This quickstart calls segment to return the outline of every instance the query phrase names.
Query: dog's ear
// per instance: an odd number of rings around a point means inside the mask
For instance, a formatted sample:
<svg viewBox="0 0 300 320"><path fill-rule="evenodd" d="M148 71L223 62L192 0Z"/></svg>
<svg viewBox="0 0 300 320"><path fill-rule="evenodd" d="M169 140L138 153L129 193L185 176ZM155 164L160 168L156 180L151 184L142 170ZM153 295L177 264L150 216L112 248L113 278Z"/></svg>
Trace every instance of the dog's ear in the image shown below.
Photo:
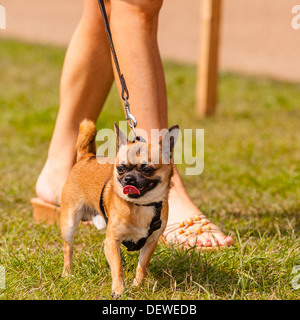
<svg viewBox="0 0 300 320"><path fill-rule="evenodd" d="M117 148L120 149L118 148L122 145L126 145L128 143L128 139L127 138L122 132L119 128L117 124L116 123L115 121L114 124L114 130L116 135L117 141Z"/></svg>
<svg viewBox="0 0 300 320"><path fill-rule="evenodd" d="M177 125L173 125L175 126L170 127L167 132L162 141L162 151L167 160L171 159L173 154L173 150L177 140L179 133L179 126Z"/></svg>

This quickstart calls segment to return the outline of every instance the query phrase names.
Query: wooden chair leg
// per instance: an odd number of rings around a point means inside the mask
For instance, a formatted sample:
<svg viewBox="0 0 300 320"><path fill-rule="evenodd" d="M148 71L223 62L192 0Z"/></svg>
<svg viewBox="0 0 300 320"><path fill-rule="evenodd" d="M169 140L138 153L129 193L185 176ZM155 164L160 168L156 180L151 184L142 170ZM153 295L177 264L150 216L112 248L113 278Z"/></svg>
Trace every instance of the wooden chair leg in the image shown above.
<svg viewBox="0 0 300 320"><path fill-rule="evenodd" d="M221 14L222 0L201 0L201 21L200 44L200 55L197 70L196 106L196 112L199 117L203 117L214 113L216 109L217 101L218 71L218 53L221 19Z"/></svg>

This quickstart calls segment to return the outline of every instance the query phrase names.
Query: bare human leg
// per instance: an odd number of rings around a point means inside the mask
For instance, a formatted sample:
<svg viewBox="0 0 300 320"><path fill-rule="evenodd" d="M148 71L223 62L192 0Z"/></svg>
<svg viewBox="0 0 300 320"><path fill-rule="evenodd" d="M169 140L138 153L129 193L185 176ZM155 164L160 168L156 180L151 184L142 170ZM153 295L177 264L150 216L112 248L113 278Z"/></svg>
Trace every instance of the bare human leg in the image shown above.
<svg viewBox="0 0 300 320"><path fill-rule="evenodd" d="M84 118L96 120L110 89L113 78L109 49L103 27L97 1L93 0L85 0L85 8L82 18L69 46L65 61L61 82L61 95L60 108L51 142L47 161L37 181L36 190L38 196L42 199L51 203L60 204L60 191L74 163L75 156L74 147L80 121ZM121 68L130 91L130 98L131 110L137 118L140 127L149 133L152 128L161 129L167 127L167 104L165 80L157 42L158 15L162 4L162 0L149 1L145 0L113 0L105 3L110 13L110 20L113 37ZM177 232L176 226L178 222L200 212L190 198L178 173L176 167L173 179L174 186L171 190L169 197L169 219L168 223L171 227L166 236L167 241L172 242ZM231 244L232 237L226 237L215 225L211 224L212 232L204 232L197 239L199 245L210 246L216 246L217 242ZM195 243L196 237L189 237L181 236L183 242Z"/></svg>
<svg viewBox="0 0 300 320"><path fill-rule="evenodd" d="M130 98L131 110L138 120L139 127L147 131L149 138L151 129L158 129L167 128L168 124L167 113L167 103L165 79L158 46L157 40L158 16L163 0L152 1L142 0L111 0L111 28L121 69L126 79L127 85L130 91ZM171 226L166 233L167 241L173 241L178 229L176 226L179 222L197 214L203 215L199 210L187 193L180 175L175 166L175 173L173 179L174 188L171 189L169 197L169 218L168 225ZM188 241L190 245L194 245L197 239L197 243L204 246L229 245L232 241L232 237L226 237L213 223L208 223L210 230L209 232L204 232L196 237L182 235L180 241L184 242Z"/></svg>
<svg viewBox="0 0 300 320"><path fill-rule="evenodd" d="M46 163L36 183L36 192L38 197L45 201L55 204L60 204L60 196L63 185L69 174L75 160L75 143L77 138L79 123L85 118L96 121L106 99L113 81L113 74L110 57L110 51L97 2L96 0L85 0L84 5L84 11L80 22L72 38L67 51L62 72L60 88L60 107L49 149ZM106 3L108 13L109 15L109 2Z"/></svg>

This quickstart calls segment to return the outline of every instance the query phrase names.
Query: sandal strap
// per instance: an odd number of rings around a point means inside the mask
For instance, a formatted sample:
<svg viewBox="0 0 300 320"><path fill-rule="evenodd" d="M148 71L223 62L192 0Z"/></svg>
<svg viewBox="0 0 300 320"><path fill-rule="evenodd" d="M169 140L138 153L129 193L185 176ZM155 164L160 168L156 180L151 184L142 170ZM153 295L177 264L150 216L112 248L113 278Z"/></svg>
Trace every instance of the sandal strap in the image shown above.
<svg viewBox="0 0 300 320"><path fill-rule="evenodd" d="M201 212L202 213L198 213L192 218L187 218L185 221L179 222L174 223L167 226L165 230L163 235L165 239L166 239L168 235L179 229L179 235L182 234L186 233L186 231L190 231L185 235L188 236L197 234L199 235L204 232L210 232L212 231L210 226L209 226L205 228L205 226L211 223L209 219ZM199 225L198 229L197 231L190 228L194 225Z"/></svg>

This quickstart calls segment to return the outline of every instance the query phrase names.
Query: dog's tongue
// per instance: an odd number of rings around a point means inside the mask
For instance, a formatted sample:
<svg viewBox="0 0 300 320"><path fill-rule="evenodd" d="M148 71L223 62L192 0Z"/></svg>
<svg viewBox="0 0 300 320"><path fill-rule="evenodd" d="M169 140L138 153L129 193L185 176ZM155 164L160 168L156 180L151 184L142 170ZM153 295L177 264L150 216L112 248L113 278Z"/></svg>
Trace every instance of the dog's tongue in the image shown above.
<svg viewBox="0 0 300 320"><path fill-rule="evenodd" d="M127 185L123 188L123 193L126 194L140 194L140 192L135 186Z"/></svg>

